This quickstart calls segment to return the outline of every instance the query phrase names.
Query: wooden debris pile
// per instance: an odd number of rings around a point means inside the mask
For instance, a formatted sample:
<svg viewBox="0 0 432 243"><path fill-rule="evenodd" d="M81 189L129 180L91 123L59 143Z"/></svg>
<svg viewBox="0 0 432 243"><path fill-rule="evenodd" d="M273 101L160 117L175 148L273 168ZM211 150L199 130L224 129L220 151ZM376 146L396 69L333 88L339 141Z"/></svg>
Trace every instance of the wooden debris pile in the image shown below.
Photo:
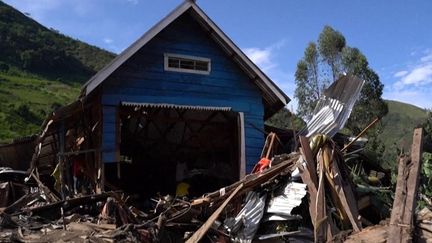
<svg viewBox="0 0 432 243"><path fill-rule="evenodd" d="M298 152L272 156L276 134L269 134L262 156L253 173L230 185L205 194L198 198L177 197L168 195L151 199L151 206L144 209L137 207L132 200L120 191L112 191L61 199L60 195L48 187L32 171L29 177L26 194L0 210L0 241L37 242L220 242L257 242L271 240L278 242L290 241L299 242L329 242L336 241L359 242L382 241L395 242L409 242L414 238L425 241L432 235L431 223L432 213L428 208L415 214L419 173L421 165L422 141L422 129L415 129L411 156L400 156L396 191L390 219L374 225L361 210L366 203L364 193L365 187L356 185L351 178L352 167L346 165L344 154L331 139L323 135L316 135L309 139L303 136L298 137Z"/></svg>

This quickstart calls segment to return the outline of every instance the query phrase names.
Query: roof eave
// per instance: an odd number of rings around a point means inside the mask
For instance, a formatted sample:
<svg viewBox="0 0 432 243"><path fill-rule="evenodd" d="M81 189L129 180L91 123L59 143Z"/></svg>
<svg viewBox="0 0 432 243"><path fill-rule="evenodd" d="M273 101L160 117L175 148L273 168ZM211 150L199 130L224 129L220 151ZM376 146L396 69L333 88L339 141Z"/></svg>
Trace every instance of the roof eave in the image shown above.
<svg viewBox="0 0 432 243"><path fill-rule="evenodd" d="M147 43L161 31L176 19L190 9L203 20L201 24L207 25L219 40L220 44L224 46L225 49L229 49L230 53L233 57L245 70L263 93L263 96L270 109L282 107L289 103L290 99L274 82L255 65L216 24L206 15L204 11L200 8L192 1L185 1L155 25L140 38L136 41L96 74L87 82L83 85L83 94L88 95L125 62Z"/></svg>

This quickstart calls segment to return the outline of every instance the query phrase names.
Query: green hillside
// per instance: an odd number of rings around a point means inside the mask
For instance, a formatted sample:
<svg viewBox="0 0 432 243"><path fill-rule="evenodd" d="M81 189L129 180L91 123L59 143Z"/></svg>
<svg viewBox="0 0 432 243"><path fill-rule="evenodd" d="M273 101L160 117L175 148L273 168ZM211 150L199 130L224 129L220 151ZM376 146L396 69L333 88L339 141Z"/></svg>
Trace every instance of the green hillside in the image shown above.
<svg viewBox="0 0 432 243"><path fill-rule="evenodd" d="M383 157L391 163L392 161L396 162L396 150L402 148L408 151L412 142L413 130L417 126L422 124L427 118L427 114L426 110L420 108L413 105L408 104L396 101L387 100L388 107L389 111L387 115L382 119L382 127L383 131L380 136L386 147L385 156Z"/></svg>
<svg viewBox="0 0 432 243"><path fill-rule="evenodd" d="M45 78L73 82L82 82L101 68L114 57L114 54L63 35L54 30L48 29L20 12L0 1L0 70L7 71L11 69L16 69L38 75Z"/></svg>
<svg viewBox="0 0 432 243"><path fill-rule="evenodd" d="M80 86L107 63L114 58L115 54L109 52L63 35L54 30L45 27L6 4L0 1L0 138L0 143L10 142L14 138L31 135L39 131L40 126L45 116L56 107L70 102L78 96L80 90Z"/></svg>

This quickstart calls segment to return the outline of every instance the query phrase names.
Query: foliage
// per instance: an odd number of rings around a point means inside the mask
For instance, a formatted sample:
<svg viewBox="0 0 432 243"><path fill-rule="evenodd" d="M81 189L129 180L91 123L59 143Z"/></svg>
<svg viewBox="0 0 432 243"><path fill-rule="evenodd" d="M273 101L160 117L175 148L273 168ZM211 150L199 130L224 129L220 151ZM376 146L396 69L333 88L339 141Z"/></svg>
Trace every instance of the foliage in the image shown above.
<svg viewBox="0 0 432 243"><path fill-rule="evenodd" d="M432 111L428 109L427 113L427 117L422 125L425 135L425 147L430 148L428 149L432 150ZM431 152L432 152L432 151L428 151Z"/></svg>
<svg viewBox="0 0 432 243"><path fill-rule="evenodd" d="M298 109L298 114L304 118L308 119L312 116L312 112L317 103L318 100L321 95L321 91L324 89L328 82L324 79L319 79L319 71L318 67L319 61L319 54L315 43L311 42L306 49L304 54L304 58L298 62L297 69L295 74L297 87L295 91L295 97L299 100Z"/></svg>
<svg viewBox="0 0 432 243"><path fill-rule="evenodd" d="M388 111L386 104L381 98L383 89L383 85L380 81L379 76L369 67L367 59L360 51L359 49L347 46L344 36L339 32L328 26L325 26L318 39L318 46L313 42L309 43L305 51L303 59L298 62L295 75L296 79L296 84L295 97L299 100L298 111L299 116L307 120L310 119L314 107L322 92L330 82L334 81L344 73L352 74L365 80L365 84L361 92L360 98L353 110L352 114L347 124L347 128L354 134L358 134L375 116L383 117Z"/></svg>
<svg viewBox="0 0 432 243"><path fill-rule="evenodd" d="M51 29L46 28L35 21L0 1L0 139L0 143L9 142L15 138L34 134L39 131L42 122L48 114L58 107L74 100L79 94L80 84L89 78L113 58L114 54L63 35Z"/></svg>
<svg viewBox="0 0 432 243"><path fill-rule="evenodd" d="M320 34L318 39L319 51L323 61L330 67L333 81L336 80L341 73L343 68L342 69L341 62L342 62L341 57L342 52L346 45L345 37L338 31L336 31L329 26L325 26L323 30Z"/></svg>
<svg viewBox="0 0 432 243"><path fill-rule="evenodd" d="M64 84L54 80L48 80L31 76L21 73L21 76L5 74L0 73L0 143L10 142L14 138L35 134L40 128L42 121L46 118L47 114L53 111L53 107L62 104L68 103L75 99L79 93L79 84Z"/></svg>
<svg viewBox="0 0 432 243"><path fill-rule="evenodd" d="M394 170L398 170L395 165L397 162L398 151L403 151L407 152L411 148L413 133L413 129L426 121L427 117L427 113L425 110L415 106L396 101L386 101L389 112L381 121L381 128L382 132L379 136L385 148L383 159L386 163L385 166Z"/></svg>
<svg viewBox="0 0 432 243"><path fill-rule="evenodd" d="M431 206L431 205L427 203L424 197L428 198L430 203L430 200L432 200L432 154L430 153L423 153L423 158L421 174L421 178L419 191L422 195L421 200L418 201L418 205L417 208L421 209L427 205Z"/></svg>
<svg viewBox="0 0 432 243"><path fill-rule="evenodd" d="M283 129L292 129L299 130L303 127L305 126L305 122L299 117L294 114L287 109L283 108L271 117L266 121L266 125L267 125Z"/></svg>

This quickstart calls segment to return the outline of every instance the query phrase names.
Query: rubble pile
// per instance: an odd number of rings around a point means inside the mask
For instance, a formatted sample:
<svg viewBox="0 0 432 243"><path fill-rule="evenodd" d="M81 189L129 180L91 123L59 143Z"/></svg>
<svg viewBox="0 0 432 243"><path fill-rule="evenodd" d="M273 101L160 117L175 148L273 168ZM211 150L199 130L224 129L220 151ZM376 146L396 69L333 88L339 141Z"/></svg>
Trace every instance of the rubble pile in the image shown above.
<svg viewBox="0 0 432 243"><path fill-rule="evenodd" d="M310 139L300 136L299 141L300 146L297 152L273 156L266 165L261 162L259 170L230 185L196 198L169 195L152 198L150 210L143 210L133 206L133 200L120 191L113 191L87 195L78 194L64 200L35 177L26 183L17 178L1 183L7 185L19 185L8 189L9 193L2 193L3 202L7 203L12 196L23 190L25 194L2 209L0 219L0 240L7 242L13 241L22 242L158 242L256 242L271 240L278 242L318 242L368 239L387 238L392 227L400 224L391 224L392 220L361 230L365 226L373 224L366 214L362 215L361 209L371 205L359 199L359 195L371 194L366 188L380 189L380 186L358 186L351 181L353 169L345 163L344 155L333 140L323 135L317 135ZM418 228L420 237L427 238L430 233L429 224L430 212L425 209L417 215ZM405 157L400 164L400 170L404 170L408 161ZM406 191L410 193L410 186L405 186ZM403 178L399 178L398 183L403 183ZM399 200L397 192L394 200ZM264 149L271 150L271 145Z"/></svg>
<svg viewBox="0 0 432 243"><path fill-rule="evenodd" d="M44 130L37 140L29 171L18 171L7 168L0 168L0 242L268 242L408 242L412 241L429 242L432 234L430 209L426 208L416 213L423 141L423 131L420 127L414 130L413 142L410 154L398 157L398 175L395 188L392 188L390 171L382 168L364 153L364 143L356 141L380 119L375 120L348 143L336 141L333 137L346 122L363 83L360 79L351 86L341 80L330 86L318 104L313 119L297 134L293 131L292 146L284 146L276 133L269 132L259 160L248 175L241 174L238 181L226 183L217 183L206 177L198 182L199 189L206 188L206 193L193 193L193 181L185 180L185 163L177 163L175 183L177 187L175 193L165 195L153 193L155 185L140 182L123 184L147 195L126 193L127 189L109 183L104 176L104 164L88 163L85 158L98 156L97 150L79 147L85 142L85 131L59 138L63 147L57 152L44 153L56 143L46 141L46 135L52 120L46 122ZM110 175L122 181L129 178L121 173L121 166L117 163L118 169ZM42 163L35 161L49 157L57 159ZM293 149L280 153L279 145ZM203 176L202 170L194 168L193 172ZM55 142L56 136L50 134L49 139ZM43 169L50 172L47 179L47 173L38 173ZM216 190L214 185L225 185ZM130 159L125 159L124 163L131 163ZM214 166L213 174L219 174ZM71 161L67 161L68 156L72 156ZM225 168L226 173L233 171Z"/></svg>

